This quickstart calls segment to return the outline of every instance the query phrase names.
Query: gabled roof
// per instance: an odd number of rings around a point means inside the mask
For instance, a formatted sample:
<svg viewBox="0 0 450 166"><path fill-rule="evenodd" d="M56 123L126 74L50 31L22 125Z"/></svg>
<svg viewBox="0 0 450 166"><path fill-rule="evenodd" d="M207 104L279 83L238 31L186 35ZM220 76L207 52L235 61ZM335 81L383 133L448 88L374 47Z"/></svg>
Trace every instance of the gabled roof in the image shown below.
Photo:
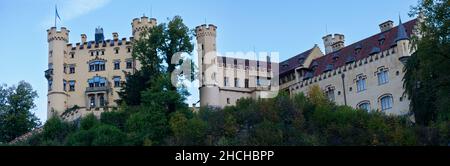
<svg viewBox="0 0 450 166"><path fill-rule="evenodd" d="M290 71L295 70L295 68L299 67L299 66L303 65L304 61L304 59L305 61L314 49L315 47L312 48L295 56L289 59L284 61L279 64L279 71L280 75L284 74ZM303 59L303 61L299 60L302 59Z"/></svg>
<svg viewBox="0 0 450 166"><path fill-rule="evenodd" d="M408 39L408 36L411 36L413 29L416 24L416 18L405 23L386 31L377 34L347 46L339 50L315 59L312 63L316 63L318 64L317 68L314 72L314 76L318 76L328 69L326 65L333 64L333 69L335 69L345 65L348 60L357 61L363 59L370 56L370 53L383 51L387 50L397 43L395 42L401 39ZM380 46L379 38L384 38L385 42ZM357 55L355 49L360 49ZM332 58L338 56L341 58L335 59Z"/></svg>

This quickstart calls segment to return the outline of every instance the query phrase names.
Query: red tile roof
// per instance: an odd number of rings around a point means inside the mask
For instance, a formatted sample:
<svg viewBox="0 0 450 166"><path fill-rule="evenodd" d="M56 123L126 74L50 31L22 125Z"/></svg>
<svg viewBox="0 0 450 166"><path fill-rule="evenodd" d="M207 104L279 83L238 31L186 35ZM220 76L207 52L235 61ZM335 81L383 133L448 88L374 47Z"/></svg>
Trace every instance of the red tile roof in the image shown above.
<svg viewBox="0 0 450 166"><path fill-rule="evenodd" d="M347 60L352 59L357 61L365 58L370 56L371 52L383 51L387 50L393 46L397 37L398 26L384 32L379 33L370 37L354 43L339 50L328 54L313 60L313 63L319 64L314 72L314 76L318 76L324 72L329 64L333 64L333 69L341 67L345 65ZM407 35L410 37L416 23L416 18L403 24L406 30ZM355 48L357 48L360 47L360 50L358 54L355 54ZM379 43L379 40L384 38L384 42L381 46ZM333 59L334 57L339 57L335 62Z"/></svg>
<svg viewBox="0 0 450 166"><path fill-rule="evenodd" d="M299 60L302 58L304 59L302 60L306 60L308 56L309 56L311 52L314 48L314 47L310 49L291 58L280 63L279 66L279 71L280 75L282 75L290 71L296 70L294 69L298 67L302 65L303 65L303 61L301 64Z"/></svg>

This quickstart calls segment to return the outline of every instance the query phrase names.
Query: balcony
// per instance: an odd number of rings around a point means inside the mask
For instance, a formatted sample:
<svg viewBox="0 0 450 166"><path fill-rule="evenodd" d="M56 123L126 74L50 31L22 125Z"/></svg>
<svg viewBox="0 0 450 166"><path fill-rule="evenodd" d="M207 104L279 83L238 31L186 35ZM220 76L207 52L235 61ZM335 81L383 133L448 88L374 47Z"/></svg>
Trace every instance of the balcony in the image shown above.
<svg viewBox="0 0 450 166"><path fill-rule="evenodd" d="M93 92L108 92L109 90L109 86L106 86L102 87L87 87L86 89L86 93Z"/></svg>
<svg viewBox="0 0 450 166"><path fill-rule="evenodd" d="M52 78L53 74L53 69L49 69L45 71L44 70L45 76L45 77L48 81L49 80Z"/></svg>

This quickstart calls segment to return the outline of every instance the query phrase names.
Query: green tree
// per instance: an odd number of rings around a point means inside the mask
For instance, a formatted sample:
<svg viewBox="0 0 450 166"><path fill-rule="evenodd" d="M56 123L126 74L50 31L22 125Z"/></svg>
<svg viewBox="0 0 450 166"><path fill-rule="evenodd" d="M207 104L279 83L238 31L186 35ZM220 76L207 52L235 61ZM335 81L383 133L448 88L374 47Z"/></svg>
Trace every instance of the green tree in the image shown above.
<svg viewBox="0 0 450 166"><path fill-rule="evenodd" d="M207 130L207 123L199 117L195 116L189 120L186 116L186 115L180 112L175 112L171 118L169 123L171 131L173 132L175 138L174 143L176 145L192 146L193 145L205 145L205 138Z"/></svg>
<svg viewBox="0 0 450 166"><path fill-rule="evenodd" d="M126 123L126 131L131 134L132 134L134 139L133 142L139 145L144 145L144 141L151 142L151 145L160 145L164 144L164 139L167 137L169 128L168 127L168 121L164 110L160 107L146 107L144 106L140 108L139 112L132 114Z"/></svg>
<svg viewBox="0 0 450 166"><path fill-rule="evenodd" d="M32 130L40 125L39 119L30 111L36 107L34 103L34 99L38 97L37 92L33 90L32 86L28 83L21 81L18 85L7 88L6 85L0 85L0 142L8 142Z"/></svg>
<svg viewBox="0 0 450 166"><path fill-rule="evenodd" d="M111 125L102 124L100 124L91 129L90 130L93 136L92 145L93 146L118 146L125 145L126 135L116 127Z"/></svg>
<svg viewBox="0 0 450 166"><path fill-rule="evenodd" d="M64 145L66 140L66 138L69 134L75 130L75 127L67 122L64 121L57 117L53 117L49 119L48 119L43 128L43 132L41 134L41 141L40 145Z"/></svg>
<svg viewBox="0 0 450 166"><path fill-rule="evenodd" d="M98 124L100 123L98 119L94 115L94 114L90 113L92 114L90 114L85 117L81 119L80 124L80 129L83 130L88 130L92 128Z"/></svg>
<svg viewBox="0 0 450 166"><path fill-rule="evenodd" d="M419 15L419 37L413 37L412 48L416 50L414 54L409 58L405 67L404 85L406 92L411 100L410 104L411 110L415 117L417 124L427 125L439 121L448 122L450 119L450 69L450 47L449 42L450 38L449 34L450 30L449 26L450 14L449 6L450 4L449 0L419 0L419 5L412 8L411 15Z"/></svg>
<svg viewBox="0 0 450 166"><path fill-rule="evenodd" d="M177 86L172 84L172 79L179 80L180 76L183 75L188 76L192 76L193 70L189 73L176 73L181 75L177 75L173 79L172 76L176 69L185 61L192 61L188 59L184 59L179 57L182 52L191 55L193 50L193 43L191 42L193 34L191 30L183 23L183 19L179 16L175 16L168 24L163 23L158 25L143 32L144 37L134 43L133 57L141 61L142 65L142 69L129 76L126 83L120 93L121 98L129 105L140 105L143 100L148 104L156 103L160 104L164 104L167 109L168 114L175 112L179 106L185 107L183 103L185 98L189 94L183 86ZM146 99L142 99L144 94ZM159 95L164 95L164 97L159 97Z"/></svg>

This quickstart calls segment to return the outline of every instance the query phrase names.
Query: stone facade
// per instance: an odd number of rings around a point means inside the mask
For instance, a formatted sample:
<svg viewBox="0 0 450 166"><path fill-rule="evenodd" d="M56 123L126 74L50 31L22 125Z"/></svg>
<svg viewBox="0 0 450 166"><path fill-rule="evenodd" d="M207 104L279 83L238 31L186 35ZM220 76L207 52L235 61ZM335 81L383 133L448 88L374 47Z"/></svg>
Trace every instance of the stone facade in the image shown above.
<svg viewBox="0 0 450 166"><path fill-rule="evenodd" d="M118 33L112 33L113 39L104 39L103 28L96 28L95 40L89 41L87 35L81 33L81 42L74 44L69 43L69 35L70 31L63 26L59 31L55 26L47 30L49 47L48 58L48 70L45 71L45 75L48 81L48 119L54 115L60 116L66 120L75 120L87 114L92 113L98 116L104 111L112 110L117 106L115 100L119 99L118 93L122 84L126 79L126 73L132 73L141 66L139 62L131 57L133 40L141 38L140 33L147 28L152 27L156 25L156 19L149 19L145 17L133 19L131 25L133 37L120 39Z"/></svg>
<svg viewBox="0 0 450 166"><path fill-rule="evenodd" d="M382 111L391 114L406 114L409 110L409 100L404 94L402 78L404 74L402 61L412 54L409 41L410 37L417 34L417 26L418 18L394 27L392 21L388 21L381 24L379 33L345 47L345 36L341 34L323 36L325 55L317 45L306 51L281 62L275 62L269 54L251 59L244 56L235 58L219 55L216 48L217 27L211 24L198 26L195 30L198 50L200 106L208 106L223 107L236 104L239 99L246 98L268 98L273 97L280 91L285 91L292 95L300 93L306 93L312 85L319 85L331 100L341 105L346 105L362 109ZM134 40L142 37L140 32L157 25L156 19L144 17L133 19L131 24L133 37L119 39L118 33L112 33L113 39L104 39L103 28L96 28L95 40L89 41L87 35L81 33L81 43L69 44L69 30L63 26L59 31L55 26L47 30L49 47L48 58L48 69L44 72L48 82L48 117L55 115L60 116L66 120L75 120L90 113L99 116L102 112L112 110L117 107L115 100L119 99L118 92L126 77L126 73L132 73L141 67L140 62L132 58L132 44Z"/></svg>
<svg viewBox="0 0 450 166"><path fill-rule="evenodd" d="M266 78L271 78L271 86L278 86L277 90L282 90L291 94L306 93L312 85L317 85L323 90L330 100L340 105L345 105L370 111L381 111L390 114L401 115L409 112L409 100L404 94L403 83L402 79L404 74L402 61L412 54L409 38L417 33L418 19L414 19L403 24L400 19L398 27L393 27L393 21L387 21L379 25L381 32L370 37L345 47L345 36L341 34L327 35L322 38L324 42L325 54L316 45L311 49L278 64L272 63L272 66L279 67L277 72L273 72L273 67ZM235 104L239 98L261 98L254 92L265 93L272 93L274 89L262 89L253 85L249 88L238 86L224 86L231 81L226 79L249 79L251 83L256 81L254 77L248 77L248 73L259 71L254 69L256 64L242 65L242 59L217 56L216 43L216 25L203 25L196 28L197 40L199 46L198 55L203 77L213 78L211 83L201 79L200 86L200 100L201 106L208 105L222 107ZM229 63L237 60L237 66ZM273 81L274 77L280 81ZM204 58L208 59L205 63Z"/></svg>

